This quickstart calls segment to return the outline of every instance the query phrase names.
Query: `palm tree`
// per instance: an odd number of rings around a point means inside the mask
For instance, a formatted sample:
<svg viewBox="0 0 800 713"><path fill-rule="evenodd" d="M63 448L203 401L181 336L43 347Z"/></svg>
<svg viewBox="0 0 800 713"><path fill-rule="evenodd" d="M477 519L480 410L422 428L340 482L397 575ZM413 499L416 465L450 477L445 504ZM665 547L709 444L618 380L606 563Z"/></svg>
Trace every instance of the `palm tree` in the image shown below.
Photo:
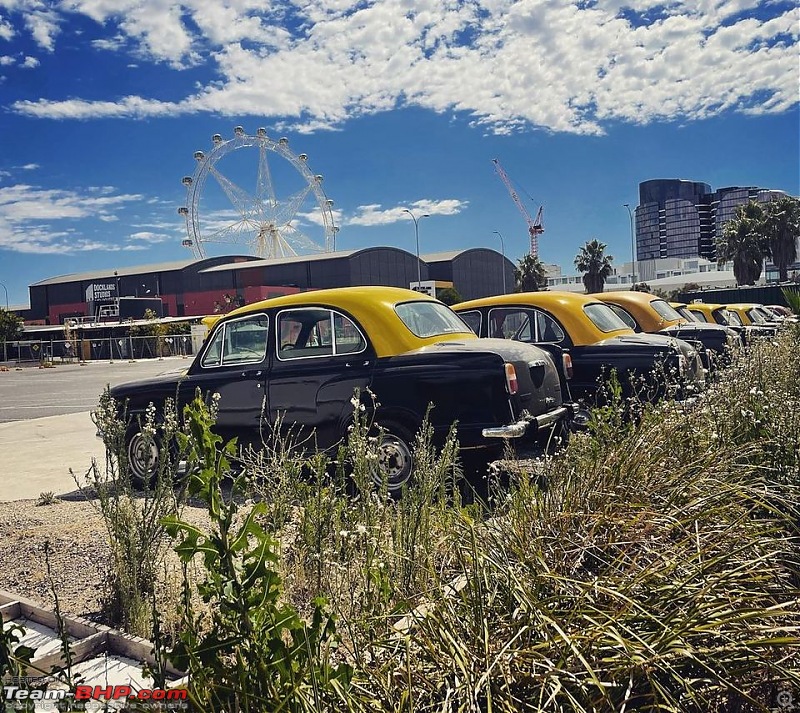
<svg viewBox="0 0 800 713"><path fill-rule="evenodd" d="M719 265L731 261L733 262L733 271L738 285L754 284L760 278L764 259L767 252L766 239L764 235L765 225L763 205L753 200L745 204L737 207L733 218L724 225L721 236L717 239L717 260Z"/></svg>
<svg viewBox="0 0 800 713"><path fill-rule="evenodd" d="M607 245L593 238L584 244L575 258L574 263L576 268L583 273L583 282L587 293L603 292L605 280L614 272L612 266L613 256L606 256L604 252Z"/></svg>
<svg viewBox="0 0 800 713"><path fill-rule="evenodd" d="M515 288L516 292L533 292L546 289L547 283L546 269L544 264L538 257L528 254L520 259L515 270Z"/></svg>
<svg viewBox="0 0 800 713"><path fill-rule="evenodd" d="M764 231L767 241L768 253L779 272L779 278L781 282L788 280L788 266L797 259L797 241L800 236L800 200L787 196L765 204L764 212Z"/></svg>

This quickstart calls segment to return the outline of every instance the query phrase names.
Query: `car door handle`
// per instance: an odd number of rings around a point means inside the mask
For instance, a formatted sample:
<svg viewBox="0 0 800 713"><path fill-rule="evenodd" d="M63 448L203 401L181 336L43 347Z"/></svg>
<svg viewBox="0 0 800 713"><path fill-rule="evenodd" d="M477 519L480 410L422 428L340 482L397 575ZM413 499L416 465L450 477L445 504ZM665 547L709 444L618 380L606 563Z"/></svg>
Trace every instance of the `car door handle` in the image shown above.
<svg viewBox="0 0 800 713"><path fill-rule="evenodd" d="M241 374L241 378L245 378L249 376L258 377L262 375L262 371L260 370L255 372L251 372L243 371Z"/></svg>
<svg viewBox="0 0 800 713"><path fill-rule="evenodd" d="M360 366L365 367L369 365L371 361L367 360L361 363ZM345 365L347 368L351 368L355 365L351 362L346 362Z"/></svg>

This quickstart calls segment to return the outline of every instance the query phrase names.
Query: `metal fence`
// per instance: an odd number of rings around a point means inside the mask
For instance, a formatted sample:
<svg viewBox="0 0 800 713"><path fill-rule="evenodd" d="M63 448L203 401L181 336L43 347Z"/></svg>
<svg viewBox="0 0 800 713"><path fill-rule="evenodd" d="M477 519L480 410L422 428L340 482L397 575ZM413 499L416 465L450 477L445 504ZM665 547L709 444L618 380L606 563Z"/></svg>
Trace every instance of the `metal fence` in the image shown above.
<svg viewBox="0 0 800 713"><path fill-rule="evenodd" d="M186 356L194 354L191 335L171 335L163 337L143 336L125 336L100 338L65 340L61 339L25 340L9 342L4 345L3 361L21 364L32 364L44 362L71 362L101 360L109 361L120 360L134 360L174 356Z"/></svg>

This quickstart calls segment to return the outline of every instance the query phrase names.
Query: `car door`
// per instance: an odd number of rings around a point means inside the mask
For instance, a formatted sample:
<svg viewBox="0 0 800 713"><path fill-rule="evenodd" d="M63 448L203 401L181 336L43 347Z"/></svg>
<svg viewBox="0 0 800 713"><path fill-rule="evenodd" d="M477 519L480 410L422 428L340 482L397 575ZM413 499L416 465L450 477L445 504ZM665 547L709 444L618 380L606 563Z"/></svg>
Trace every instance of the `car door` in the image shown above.
<svg viewBox="0 0 800 713"><path fill-rule="evenodd" d="M303 307L280 311L276 316L276 349L272 359L269 381L269 417L272 424L280 423L280 431L293 443L304 441L307 447L327 448L337 443L344 434L344 425L352 415L354 407L351 402L356 388L363 393L370 384L376 357L363 331L352 318L335 309L320 307Z"/></svg>
<svg viewBox="0 0 800 713"><path fill-rule="evenodd" d="M247 441L258 440L263 426L267 423L261 419L268 411L266 383L268 370L269 318L264 312L225 321L219 324L209 337L186 379L180 383L181 402L185 403L191 400L198 388L206 401L216 399L218 411L215 430L227 438L235 436Z"/></svg>

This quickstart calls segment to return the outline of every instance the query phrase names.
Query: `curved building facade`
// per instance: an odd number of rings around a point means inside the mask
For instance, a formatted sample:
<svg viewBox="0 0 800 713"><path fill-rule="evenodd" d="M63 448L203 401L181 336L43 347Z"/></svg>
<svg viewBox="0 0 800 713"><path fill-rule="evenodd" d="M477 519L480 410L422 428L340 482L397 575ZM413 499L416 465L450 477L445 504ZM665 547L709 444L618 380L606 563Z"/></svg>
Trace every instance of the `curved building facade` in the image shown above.
<svg viewBox="0 0 800 713"><path fill-rule="evenodd" d="M765 202L787 195L782 191L752 187L729 187L715 190L707 183L676 179L654 179L639 183L639 203L635 212L636 256L637 261L665 258L684 258L701 257L714 261L716 257L716 243L725 223L734 216L735 209L751 200Z"/></svg>
<svg viewBox="0 0 800 713"><path fill-rule="evenodd" d="M422 282L435 279L451 282L466 299L502 293L504 279L509 290L513 289L513 264L494 250L477 248L418 259L414 254L395 247L370 247L362 249L276 259L263 259L252 256L226 256L63 275L43 280L28 287L32 307L22 315L29 323L62 324L66 319L81 318L111 321L140 316L145 309L154 309L165 317L187 317L226 312L237 306L297 291L360 285L381 285L407 288L421 276Z"/></svg>

